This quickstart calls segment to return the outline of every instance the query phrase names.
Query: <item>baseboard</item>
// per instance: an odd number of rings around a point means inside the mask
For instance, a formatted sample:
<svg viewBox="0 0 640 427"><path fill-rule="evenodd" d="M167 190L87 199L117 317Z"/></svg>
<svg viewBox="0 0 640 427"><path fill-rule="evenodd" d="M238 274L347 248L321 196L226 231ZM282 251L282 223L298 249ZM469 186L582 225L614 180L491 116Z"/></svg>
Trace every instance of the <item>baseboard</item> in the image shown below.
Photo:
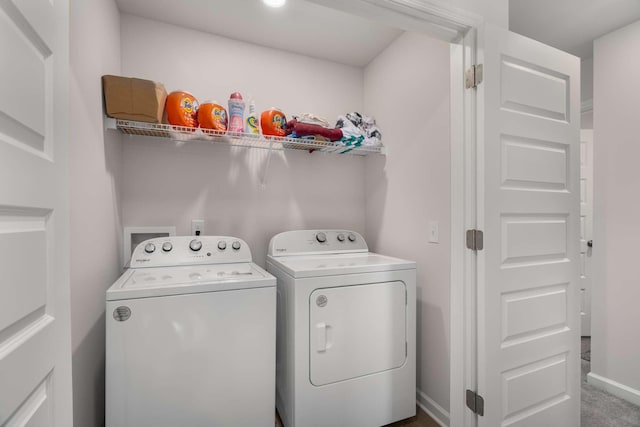
<svg viewBox="0 0 640 427"><path fill-rule="evenodd" d="M615 381L591 372L587 376L587 382L592 385L608 392L613 395L625 400L633 404L640 406L640 391Z"/></svg>
<svg viewBox="0 0 640 427"><path fill-rule="evenodd" d="M419 389L417 389L416 392L417 405L431 417L435 421L442 427L448 427L450 419L448 411L443 408L427 395Z"/></svg>

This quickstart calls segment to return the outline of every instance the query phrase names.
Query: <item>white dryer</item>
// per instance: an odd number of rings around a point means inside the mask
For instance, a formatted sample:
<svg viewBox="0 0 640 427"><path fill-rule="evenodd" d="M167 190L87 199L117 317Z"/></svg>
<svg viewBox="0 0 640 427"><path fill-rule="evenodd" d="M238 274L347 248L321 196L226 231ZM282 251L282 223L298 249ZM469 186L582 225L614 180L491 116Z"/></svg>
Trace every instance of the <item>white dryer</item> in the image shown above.
<svg viewBox="0 0 640 427"><path fill-rule="evenodd" d="M276 288L275 278L252 262L250 249L244 241L230 237L201 236L197 237L170 237L147 240L137 247L132 256L130 269L123 274L107 292L106 313L106 427L205 427L217 426L272 427L274 423Z"/></svg>
<svg viewBox="0 0 640 427"><path fill-rule="evenodd" d="M277 336L277 380L276 405L285 427L376 427L414 416L416 411L416 264L412 262L368 252L367 244L359 233L343 230L306 230L281 233L272 238L268 249L267 270L277 277L278 297Z"/></svg>

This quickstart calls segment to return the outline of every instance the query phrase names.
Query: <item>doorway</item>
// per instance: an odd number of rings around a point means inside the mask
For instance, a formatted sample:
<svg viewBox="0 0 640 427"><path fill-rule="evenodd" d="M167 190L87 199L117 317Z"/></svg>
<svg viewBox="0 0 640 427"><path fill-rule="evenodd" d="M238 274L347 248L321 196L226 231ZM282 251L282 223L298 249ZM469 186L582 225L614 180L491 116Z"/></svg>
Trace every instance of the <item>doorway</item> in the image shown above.
<svg viewBox="0 0 640 427"><path fill-rule="evenodd" d="M463 31L460 46L463 67L459 68L468 79L467 90L452 84L452 93L458 93L462 115L452 114L452 121L459 120L452 128L452 222L451 372L450 425L495 425L506 422L541 422L577 426L579 410L578 354L579 348L578 232L579 228L579 87L579 62L571 56L520 36L486 25L478 31ZM461 128L461 136L456 147L455 130ZM477 64L473 55L479 51Z"/></svg>

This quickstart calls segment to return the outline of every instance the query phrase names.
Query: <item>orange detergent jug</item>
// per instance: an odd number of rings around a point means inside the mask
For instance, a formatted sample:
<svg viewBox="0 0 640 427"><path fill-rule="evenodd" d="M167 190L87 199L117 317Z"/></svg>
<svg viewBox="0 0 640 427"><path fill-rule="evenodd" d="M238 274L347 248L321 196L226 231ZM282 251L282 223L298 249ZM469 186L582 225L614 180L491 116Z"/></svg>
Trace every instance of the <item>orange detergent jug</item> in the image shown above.
<svg viewBox="0 0 640 427"><path fill-rule="evenodd" d="M215 102L207 102L200 105L198 111L198 121L201 128L210 129L226 133L228 125L227 111L223 106Z"/></svg>
<svg viewBox="0 0 640 427"><path fill-rule="evenodd" d="M260 122L263 135L278 136L286 136L286 116L279 109L275 108L271 108L270 110L267 110L261 113L261 118Z"/></svg>
<svg viewBox="0 0 640 427"><path fill-rule="evenodd" d="M198 122L197 113L199 105L197 99L189 93L184 91L174 91L168 95L165 107L169 123L173 125L180 126L198 128Z"/></svg>

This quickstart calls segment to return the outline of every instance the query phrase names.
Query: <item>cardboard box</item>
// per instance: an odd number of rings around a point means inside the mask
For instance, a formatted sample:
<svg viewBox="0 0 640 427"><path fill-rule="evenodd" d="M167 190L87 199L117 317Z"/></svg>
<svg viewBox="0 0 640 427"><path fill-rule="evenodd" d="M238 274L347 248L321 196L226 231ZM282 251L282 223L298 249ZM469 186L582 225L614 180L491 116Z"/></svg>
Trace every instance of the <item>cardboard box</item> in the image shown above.
<svg viewBox="0 0 640 427"><path fill-rule="evenodd" d="M105 110L107 116L119 119L131 120L154 123L161 123L167 94L166 90L163 84L147 80L109 75L103 75L102 80Z"/></svg>

